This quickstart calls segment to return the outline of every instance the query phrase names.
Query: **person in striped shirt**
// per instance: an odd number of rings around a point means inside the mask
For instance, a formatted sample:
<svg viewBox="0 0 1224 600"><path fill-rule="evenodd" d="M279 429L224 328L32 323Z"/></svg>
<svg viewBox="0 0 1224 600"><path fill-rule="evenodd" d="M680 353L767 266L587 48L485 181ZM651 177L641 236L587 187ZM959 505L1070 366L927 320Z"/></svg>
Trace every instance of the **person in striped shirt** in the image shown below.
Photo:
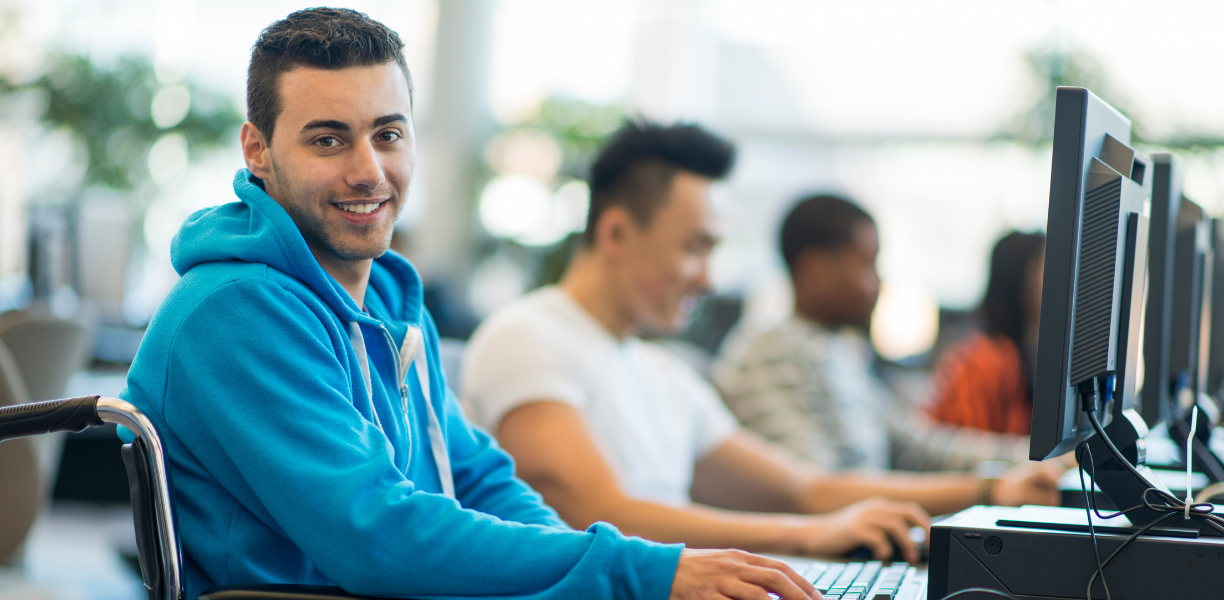
<svg viewBox="0 0 1224 600"><path fill-rule="evenodd" d="M762 333L740 332L728 339L714 368L714 378L727 405L745 427L830 472L898 469L916 471L975 471L985 463L997 470L998 462L1019 463L1027 460L1028 436L996 433L938 423L891 391L874 370L874 357L866 333L881 285L875 266L879 245L874 219L858 205L837 196L819 195L800 200L783 222L780 245L794 285L795 311L787 320Z"/></svg>

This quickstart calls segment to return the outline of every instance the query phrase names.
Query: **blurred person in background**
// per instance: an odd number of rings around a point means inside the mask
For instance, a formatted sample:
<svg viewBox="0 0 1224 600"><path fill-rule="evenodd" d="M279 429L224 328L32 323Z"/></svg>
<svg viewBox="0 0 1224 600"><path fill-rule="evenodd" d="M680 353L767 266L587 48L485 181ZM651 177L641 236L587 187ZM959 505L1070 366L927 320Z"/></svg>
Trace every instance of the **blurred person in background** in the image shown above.
<svg viewBox="0 0 1224 600"><path fill-rule="evenodd" d="M987 289L979 311L981 327L948 350L937 366L932 400L929 408L932 418L947 424L1006 434L1027 435L1031 428L1032 398L1044 265L1045 236L1040 233L1010 232L997 242L992 251Z"/></svg>
<svg viewBox="0 0 1224 600"><path fill-rule="evenodd" d="M696 302L708 289L707 262L718 239L709 195L711 182L724 177L732 165L733 146L695 126L627 122L601 151L590 172L591 200L583 243L558 286L543 288L498 311L476 330L465 356L462 387L471 418L492 432L515 459L521 474L570 525L581 528L603 519L629 533L658 541L791 554L835 556L866 546L880 559L891 555L893 542L912 560L916 552L907 530L929 524L923 509L941 513L964 509L979 500L979 480L970 476L824 474L741 428L719 399L716 391L685 363L639 335L645 332L674 332L682 328ZM998 501L1013 504L1051 501L1042 472L1013 473L994 490Z"/></svg>
<svg viewBox="0 0 1224 600"><path fill-rule="evenodd" d="M747 428L829 472L861 470L878 472L890 469L937 471L981 471L983 484L978 500L985 505L999 501L989 487L1004 464L1027 461L1028 436L990 434L982 431L936 424L891 391L875 370L875 357L866 334L881 286L876 266L880 238L872 217L855 203L833 195L817 195L801 199L786 216L781 229L780 245L794 288L794 313L782 323L762 333L739 332L726 342L713 375L729 408ZM1052 490L1056 467L1047 467L1044 482ZM1056 502L1055 494L1041 498Z"/></svg>
<svg viewBox="0 0 1224 600"><path fill-rule="evenodd" d="M253 49L248 78L248 117L240 136L246 168L237 172L233 186L238 201L198 211L187 220L173 241L172 262L182 276L153 317L131 369L123 397L143 411L162 435L173 476L188 598L217 585L276 583L338 585L349 593L370 596L450 598L687 598L764 597L769 590L788 600L816 597L813 587L782 562L735 551L695 551L629 537L601 522L584 531L571 530L514 472L513 463L489 436L469 423L443 379L436 328L423 304L422 283L413 266L387 247L413 175L416 157L411 81L397 33L364 15L347 9L316 8L296 12L264 29Z"/></svg>

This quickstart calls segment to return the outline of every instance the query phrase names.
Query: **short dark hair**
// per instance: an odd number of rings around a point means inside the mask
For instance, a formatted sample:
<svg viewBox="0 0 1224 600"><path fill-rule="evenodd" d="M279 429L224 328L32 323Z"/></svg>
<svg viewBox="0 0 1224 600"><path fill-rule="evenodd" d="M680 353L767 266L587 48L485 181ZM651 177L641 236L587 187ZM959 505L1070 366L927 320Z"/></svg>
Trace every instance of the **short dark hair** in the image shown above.
<svg viewBox="0 0 1224 600"><path fill-rule="evenodd" d="M271 142L276 119L282 110L278 84L281 75L299 66L330 70L379 65L394 61L400 66L407 80L411 102L413 83L402 51L404 44L396 32L364 14L350 9L321 7L297 11L265 28L253 47L248 73L247 98L248 120Z"/></svg>
<svg viewBox="0 0 1224 600"><path fill-rule="evenodd" d="M1029 267L1032 261L1045 247L1045 235L1041 233L1025 233L1013 231L998 240L991 253L988 283L980 311L985 331L992 335L1004 335L1013 341L1018 348L1024 348L1028 312L1024 304L1028 296L1026 287Z"/></svg>
<svg viewBox="0 0 1224 600"><path fill-rule="evenodd" d="M611 206L623 206L640 225L648 224L665 199L676 172L686 171L711 179L720 179L726 176L734 164L735 148L730 142L715 135L692 123L683 123L667 126L643 120L625 120L600 152L589 173L590 203L583 240L588 245L593 244L596 225L601 215Z"/></svg>
<svg viewBox="0 0 1224 600"><path fill-rule="evenodd" d="M852 242L855 226L861 222L874 223L873 218L857 204L838 196L827 194L819 194L806 197L798 201L783 221L780 236L780 250L788 268L793 271L798 256L807 248L839 249Z"/></svg>

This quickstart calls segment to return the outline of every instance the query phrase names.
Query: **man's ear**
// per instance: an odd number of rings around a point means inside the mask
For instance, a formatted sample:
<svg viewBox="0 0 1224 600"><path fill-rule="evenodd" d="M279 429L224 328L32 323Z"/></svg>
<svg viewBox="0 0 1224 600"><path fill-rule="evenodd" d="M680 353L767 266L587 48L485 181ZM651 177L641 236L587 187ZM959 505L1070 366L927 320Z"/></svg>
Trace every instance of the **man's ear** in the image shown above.
<svg viewBox="0 0 1224 600"><path fill-rule="evenodd" d="M818 289L824 284L829 283L834 258L830 250L817 247L807 247L800 251L795 258L793 270L794 285L806 288Z"/></svg>
<svg viewBox="0 0 1224 600"><path fill-rule="evenodd" d="M247 122L242 125L240 137L244 159L251 173L266 182L271 180L272 173L271 169L270 148L263 134L251 122Z"/></svg>
<svg viewBox="0 0 1224 600"><path fill-rule="evenodd" d="M603 211L598 219L595 230L594 248L611 258L617 258L624 254L626 245L635 230L636 224L632 217L622 206L611 206Z"/></svg>

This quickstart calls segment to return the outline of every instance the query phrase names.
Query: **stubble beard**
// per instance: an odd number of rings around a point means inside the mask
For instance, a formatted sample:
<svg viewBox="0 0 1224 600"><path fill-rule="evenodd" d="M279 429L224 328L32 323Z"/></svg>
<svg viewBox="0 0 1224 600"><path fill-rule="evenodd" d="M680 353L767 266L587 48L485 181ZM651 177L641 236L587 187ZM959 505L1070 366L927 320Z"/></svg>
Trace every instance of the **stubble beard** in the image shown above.
<svg viewBox="0 0 1224 600"><path fill-rule="evenodd" d="M277 165L275 160L271 159L271 169L284 200L279 202L293 220L310 247L330 254L344 261L355 261L375 259L383 255L389 249L394 227L386 227L384 231L377 230L383 225L378 223L367 226L368 233L360 237L359 243L348 243L340 239L329 230L322 216L304 207L324 206L323 211L330 210L330 200L305 198L299 193Z"/></svg>

